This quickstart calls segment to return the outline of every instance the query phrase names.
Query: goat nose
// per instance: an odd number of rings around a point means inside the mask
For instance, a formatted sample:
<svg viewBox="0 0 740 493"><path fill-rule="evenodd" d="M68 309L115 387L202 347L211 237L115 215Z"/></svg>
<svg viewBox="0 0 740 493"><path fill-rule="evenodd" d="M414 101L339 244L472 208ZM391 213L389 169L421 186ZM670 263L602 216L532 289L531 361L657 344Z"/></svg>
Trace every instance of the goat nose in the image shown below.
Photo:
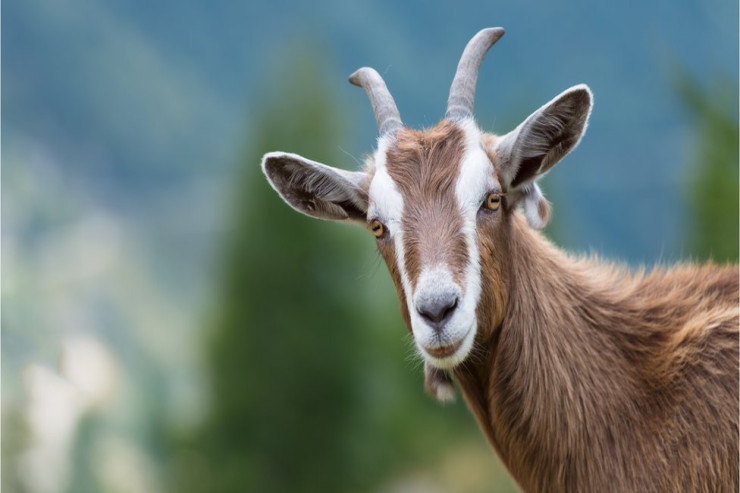
<svg viewBox="0 0 740 493"><path fill-rule="evenodd" d="M451 318L458 304L458 298L455 294L450 296L432 297L417 304L417 311L434 329L439 329L443 326L445 322Z"/></svg>

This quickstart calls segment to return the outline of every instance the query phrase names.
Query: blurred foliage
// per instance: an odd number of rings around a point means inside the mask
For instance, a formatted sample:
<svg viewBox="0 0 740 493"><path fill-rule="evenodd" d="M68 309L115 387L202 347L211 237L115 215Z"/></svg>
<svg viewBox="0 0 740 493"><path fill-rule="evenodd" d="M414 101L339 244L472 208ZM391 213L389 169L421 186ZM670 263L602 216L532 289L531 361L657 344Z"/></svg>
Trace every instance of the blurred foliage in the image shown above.
<svg viewBox="0 0 740 493"><path fill-rule="evenodd" d="M21 464L19 460L19 451L24 450L29 442L27 422L23 414L23 410L16 405L12 405L4 404L2 411L2 422L3 438L0 444L2 453L2 470L0 488L3 491L22 491L22 481L19 476Z"/></svg>
<svg viewBox="0 0 740 493"><path fill-rule="evenodd" d="M188 441L191 453L181 455L175 466L174 491L360 491L430 481L446 490L444 477L469 476L465 491L486 491L496 479L511 487L463 404L441 407L424 394L420 362L409 363L410 344L401 320L393 286L368 234L358 228L308 219L288 208L266 182L258 165L263 153L273 150L288 150L334 166L349 160L337 147L345 141L347 125L313 54L302 53L298 60L286 64L287 71L270 78L270 88L263 93L276 95L249 114L256 130L243 160L243 172L235 199L233 225L225 241L220 290L208 346L212 386L212 410L204 427ZM485 458L476 473L463 472L479 462L459 459L471 455Z"/></svg>
<svg viewBox="0 0 740 493"><path fill-rule="evenodd" d="M687 229L691 256L702 260L711 259L718 262L738 261L739 215L739 175L738 171L739 155L739 133L737 109L738 105L737 81L717 79L711 88L704 87L690 74L682 73L676 78L678 91L695 124L695 143L689 171L690 175L687 191L691 206L688 216L690 223Z"/></svg>

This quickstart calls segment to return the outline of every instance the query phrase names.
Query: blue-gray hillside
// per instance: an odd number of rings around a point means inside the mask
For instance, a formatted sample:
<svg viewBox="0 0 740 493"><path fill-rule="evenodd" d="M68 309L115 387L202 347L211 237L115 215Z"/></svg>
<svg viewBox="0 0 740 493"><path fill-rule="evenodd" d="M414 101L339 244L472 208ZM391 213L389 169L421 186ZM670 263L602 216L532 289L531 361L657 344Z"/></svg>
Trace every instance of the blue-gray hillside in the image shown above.
<svg viewBox="0 0 740 493"><path fill-rule="evenodd" d="M680 257L684 248L680 241L687 160L692 144L692 129L671 81L676 67L685 68L703 83L720 74L737 74L737 3L719 0L687 2L466 2L465 7L452 3L308 1L283 2L75 1L12 0L4 3L2 117L6 150L33 144L57 157L63 172L88 185L102 203L152 224L154 245L170 248L158 232L177 215L207 219L219 215L220 200L215 200L234 172L236 156L249 142L252 109L271 89L270 79L301 50L331 72L332 91L344 106L358 137L336 145L356 157L371 149L376 133L365 96L345 82L348 74L361 65L374 65L385 77L408 125L433 125L442 114L449 84L463 45L476 30L489 25L503 25L508 33L486 58L479 81L477 115L484 127L505 133L530 112L572 84L586 81L596 93L596 104L589 132L579 149L548 177L545 187L554 203L560 243L583 252L592 249L635 262ZM211 229L179 233L179 240L203 245ZM162 202L178 204L160 211ZM183 255L200 255L202 248Z"/></svg>

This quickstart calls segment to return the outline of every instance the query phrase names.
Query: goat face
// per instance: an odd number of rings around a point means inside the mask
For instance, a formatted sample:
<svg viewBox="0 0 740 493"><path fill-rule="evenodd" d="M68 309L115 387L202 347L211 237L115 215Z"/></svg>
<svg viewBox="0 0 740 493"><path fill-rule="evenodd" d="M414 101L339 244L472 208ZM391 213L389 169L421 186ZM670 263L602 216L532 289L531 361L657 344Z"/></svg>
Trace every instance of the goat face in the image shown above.
<svg viewBox="0 0 740 493"><path fill-rule="evenodd" d="M471 120L466 125L444 121L433 129L419 132L406 129L400 129L392 139L382 139L373 161L372 178L369 185L367 218L376 235L379 249L389 268L397 288L405 320L422 355L436 368L450 368L462 361L473 347L477 323L476 311L481 298L481 266L477 235L479 220L496 222L500 206L502 189L493 165L483 146L482 137Z"/></svg>
<svg viewBox="0 0 740 493"><path fill-rule="evenodd" d="M395 282L405 320L424 359L435 368L450 369L465 360L473 348L481 321L494 326L502 318L506 296L506 226L509 216L521 205L532 227L544 227L550 211L535 181L577 145L585 128L591 106L591 94L586 85L572 87L535 112L513 131L501 137L481 133L472 117L472 103L478 67L486 50L503 34L501 29L486 29L477 34L467 46L452 85L446 118L433 129L416 131L403 127L394 102L380 76L372 69L360 69L349 80L364 87L370 96L381 134L377 149L362 172L351 172L323 165L296 155L278 152L266 154L261 165L270 183L291 208L313 217L358 223L372 232Z"/></svg>

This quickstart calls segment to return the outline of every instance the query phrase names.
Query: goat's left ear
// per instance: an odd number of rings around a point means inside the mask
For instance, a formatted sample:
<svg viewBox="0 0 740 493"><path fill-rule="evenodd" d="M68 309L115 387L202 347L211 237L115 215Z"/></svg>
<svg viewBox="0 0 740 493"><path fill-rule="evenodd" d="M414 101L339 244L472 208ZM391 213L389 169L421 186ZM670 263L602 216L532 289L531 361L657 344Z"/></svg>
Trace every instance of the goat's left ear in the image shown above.
<svg viewBox="0 0 740 493"><path fill-rule="evenodd" d="M593 96L587 85L580 84L565 91L536 111L514 130L498 139L495 145L495 150L499 160L504 186L516 202L524 198L525 213L534 227L544 227L547 221L547 217L534 218L549 210L538 188L534 182L548 171L567 154L577 146L586 128L592 106Z"/></svg>
<svg viewBox="0 0 740 493"><path fill-rule="evenodd" d="M328 166L305 158L295 154L280 152L270 152L263 157L262 168L269 182L287 204L297 211L315 218L338 221L349 221L365 225L368 202L366 190L364 186L367 176L365 172L352 172Z"/></svg>

